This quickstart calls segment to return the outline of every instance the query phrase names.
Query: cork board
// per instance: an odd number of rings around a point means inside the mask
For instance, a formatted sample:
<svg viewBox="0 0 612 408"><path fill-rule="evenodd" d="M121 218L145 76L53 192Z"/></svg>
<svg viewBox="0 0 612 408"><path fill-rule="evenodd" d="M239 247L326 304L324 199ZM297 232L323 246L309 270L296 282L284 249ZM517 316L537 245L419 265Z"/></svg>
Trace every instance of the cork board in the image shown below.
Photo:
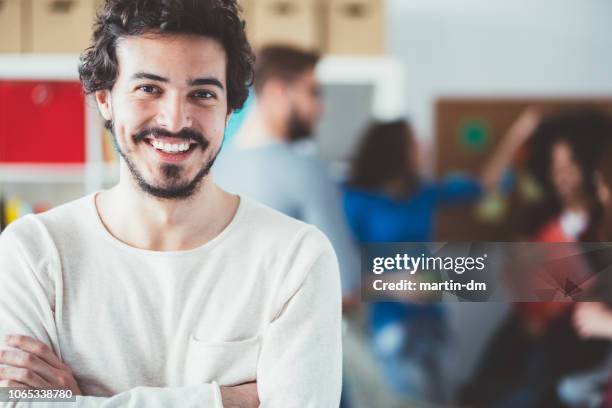
<svg viewBox="0 0 612 408"><path fill-rule="evenodd" d="M457 171L479 176L485 164L495 150L507 130L524 109L534 104L555 110L572 108L595 107L612 112L612 99L596 98L500 98L442 98L435 104L435 143L436 173L438 177ZM467 240L484 241L509 241L515 239L511 223L516 219L516 194L514 192L503 199L504 214L493 221L481 217L476 205L470 205L445 209L438 215L435 239L442 241L452 240L457 241ZM612 160L604 160L603 174L608 184L612 189Z"/></svg>

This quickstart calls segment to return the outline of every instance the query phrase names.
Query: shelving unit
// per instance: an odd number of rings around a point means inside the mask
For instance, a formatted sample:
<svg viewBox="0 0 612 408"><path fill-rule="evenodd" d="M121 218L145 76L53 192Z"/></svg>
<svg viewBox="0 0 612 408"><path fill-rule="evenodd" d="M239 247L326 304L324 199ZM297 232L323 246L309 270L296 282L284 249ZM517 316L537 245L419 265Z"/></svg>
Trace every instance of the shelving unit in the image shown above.
<svg viewBox="0 0 612 408"><path fill-rule="evenodd" d="M86 123L86 162L82 164L52 164L24 163L14 164L0 163L0 185L39 184L82 184L84 194L96 191L113 182L117 179L118 170L116 165L110 165L104 162L102 158L101 138L103 124L94 102L91 98L87 98L85 107ZM2 54L0 58L0 80L30 80L53 81L79 81L78 68L79 54L51 54L47 55L23 54Z"/></svg>

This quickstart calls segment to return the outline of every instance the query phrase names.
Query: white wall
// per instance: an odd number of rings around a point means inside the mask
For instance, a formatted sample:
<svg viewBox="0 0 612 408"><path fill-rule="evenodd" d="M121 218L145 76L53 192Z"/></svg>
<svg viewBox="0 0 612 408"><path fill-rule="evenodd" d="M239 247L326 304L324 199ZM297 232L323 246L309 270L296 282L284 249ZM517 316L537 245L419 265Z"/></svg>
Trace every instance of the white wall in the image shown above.
<svg viewBox="0 0 612 408"><path fill-rule="evenodd" d="M401 59L406 66L408 74L406 92L408 113L421 137L430 141L432 128L432 106L437 97L445 95L519 95L523 96L568 95L612 95L612 1L608 0L387 0L387 35L389 52Z"/></svg>

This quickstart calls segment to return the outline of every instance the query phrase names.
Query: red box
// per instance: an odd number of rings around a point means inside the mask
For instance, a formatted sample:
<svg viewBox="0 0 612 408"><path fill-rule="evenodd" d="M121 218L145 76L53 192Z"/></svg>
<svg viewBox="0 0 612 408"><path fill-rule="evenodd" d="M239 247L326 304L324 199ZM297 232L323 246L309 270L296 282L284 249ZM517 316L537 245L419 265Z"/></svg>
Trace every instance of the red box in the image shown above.
<svg viewBox="0 0 612 408"><path fill-rule="evenodd" d="M79 82L65 82L55 81L51 82L33 81L0 81L0 162L9 163L84 163L86 155L85 98Z"/></svg>

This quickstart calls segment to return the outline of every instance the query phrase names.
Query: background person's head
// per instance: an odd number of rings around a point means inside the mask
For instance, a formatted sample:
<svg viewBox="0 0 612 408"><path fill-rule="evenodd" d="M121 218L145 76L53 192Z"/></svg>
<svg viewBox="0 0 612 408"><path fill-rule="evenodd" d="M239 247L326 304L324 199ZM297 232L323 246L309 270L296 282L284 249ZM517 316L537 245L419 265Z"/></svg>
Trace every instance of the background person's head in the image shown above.
<svg viewBox="0 0 612 408"><path fill-rule="evenodd" d="M79 69L80 77L86 93L95 95L107 127L113 134L117 148L134 179L143 190L159 198L185 198L191 196L208 173L222 144L226 123L232 111L241 107L246 100L253 75L253 57L240 16L236 0L108 0L97 18L92 45L82 54Z"/></svg>
<svg viewBox="0 0 612 408"><path fill-rule="evenodd" d="M531 139L529 149L528 168L544 192L540 205L546 209L546 216L538 215L539 221L532 225L541 224L560 214L564 210L586 210L590 215L590 227L584 236L593 236L593 230L601 221L604 209L603 196L607 188L601 169L604 156L612 139L612 119L606 112L590 109L561 111L545 119L536 130Z"/></svg>
<svg viewBox="0 0 612 408"><path fill-rule="evenodd" d="M417 147L411 126L404 119L390 122L379 122L371 124L366 130L362 138L351 167L348 183L351 187L373 190L393 190L398 193L407 194L418 185Z"/></svg>
<svg viewBox="0 0 612 408"><path fill-rule="evenodd" d="M262 108L265 120L273 122L272 126L280 129L283 134L277 135L292 141L303 139L311 135L322 114L321 89L315 74L315 68L319 58L318 54L301 50L287 46L268 46L258 52L255 67L255 79L254 86L258 103Z"/></svg>

